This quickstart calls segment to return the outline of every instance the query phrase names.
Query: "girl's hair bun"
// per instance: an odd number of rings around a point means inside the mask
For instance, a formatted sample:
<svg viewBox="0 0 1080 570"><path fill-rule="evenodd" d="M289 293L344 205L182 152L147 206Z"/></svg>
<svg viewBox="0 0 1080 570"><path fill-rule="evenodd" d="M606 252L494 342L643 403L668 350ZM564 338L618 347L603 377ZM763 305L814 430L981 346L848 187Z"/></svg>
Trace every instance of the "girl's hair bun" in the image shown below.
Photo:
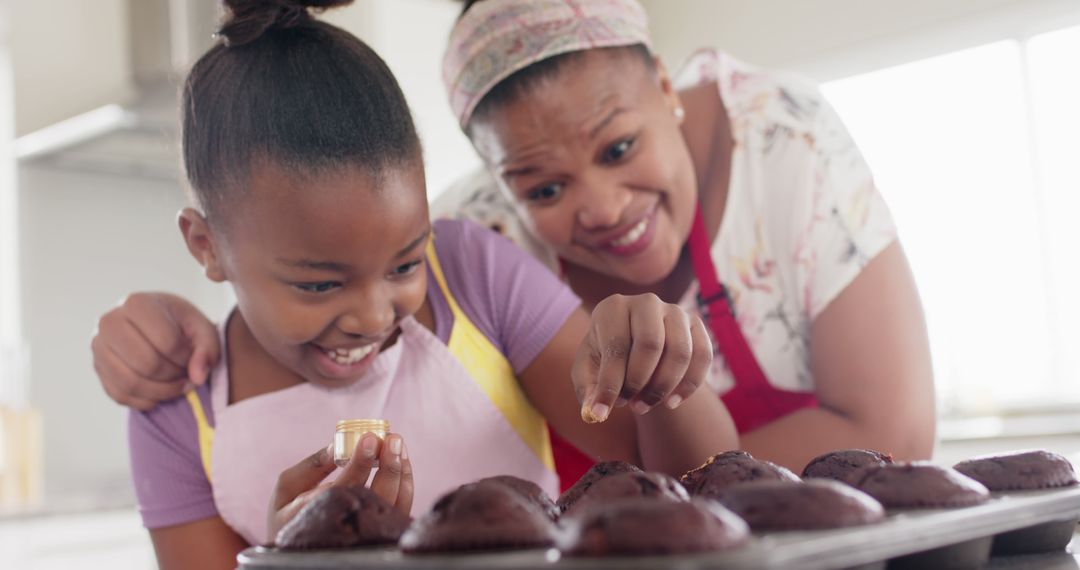
<svg viewBox="0 0 1080 570"><path fill-rule="evenodd" d="M217 33L227 47L241 46L255 41L270 29L286 29L300 25L312 19L308 9L322 10L350 4L353 0L224 0L224 4L230 13Z"/></svg>

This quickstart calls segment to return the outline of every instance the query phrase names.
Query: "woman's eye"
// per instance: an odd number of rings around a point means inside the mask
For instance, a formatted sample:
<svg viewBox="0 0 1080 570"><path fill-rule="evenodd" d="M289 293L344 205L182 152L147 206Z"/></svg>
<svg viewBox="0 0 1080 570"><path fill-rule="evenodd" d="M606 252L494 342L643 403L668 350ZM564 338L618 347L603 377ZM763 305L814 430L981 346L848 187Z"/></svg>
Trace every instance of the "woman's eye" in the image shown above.
<svg viewBox="0 0 1080 570"><path fill-rule="evenodd" d="M295 287L303 291L311 293L325 293L335 289L341 286L340 282L327 281L325 282L303 283L295 284Z"/></svg>
<svg viewBox="0 0 1080 570"><path fill-rule="evenodd" d="M627 139L616 143L609 147L604 153L602 158L605 163L617 162L617 161L621 160L632 147L634 142L632 139Z"/></svg>
<svg viewBox="0 0 1080 570"><path fill-rule="evenodd" d="M561 184L550 184L536 188L527 194L527 200L534 202L543 202L550 201L561 195L563 189Z"/></svg>
<svg viewBox="0 0 1080 570"><path fill-rule="evenodd" d="M395 277L399 277L409 275L415 271L417 267L421 264L421 260L417 260L404 264L400 265L394 268L393 272L392 272Z"/></svg>

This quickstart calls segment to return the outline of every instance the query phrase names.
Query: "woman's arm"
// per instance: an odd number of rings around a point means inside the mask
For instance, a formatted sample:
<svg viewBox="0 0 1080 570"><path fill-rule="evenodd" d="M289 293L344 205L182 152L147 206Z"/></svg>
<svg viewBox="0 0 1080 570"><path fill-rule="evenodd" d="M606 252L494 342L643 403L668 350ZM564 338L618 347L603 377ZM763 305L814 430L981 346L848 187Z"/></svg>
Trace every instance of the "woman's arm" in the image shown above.
<svg viewBox="0 0 1080 570"><path fill-rule="evenodd" d="M742 447L756 456L774 461L799 472L811 458L828 451L846 448L869 448L892 453L898 460L929 459L934 444L936 415L931 363L925 321L912 274L899 243L894 242L874 258L813 322L811 332L811 364L820 407L797 412L741 436Z"/></svg>
<svg viewBox="0 0 1080 570"><path fill-rule="evenodd" d="M199 568L209 570L231 570L237 567L236 556L249 546L245 540L228 527L220 517L213 517L189 523L166 527L151 529L150 533L159 566L162 570Z"/></svg>

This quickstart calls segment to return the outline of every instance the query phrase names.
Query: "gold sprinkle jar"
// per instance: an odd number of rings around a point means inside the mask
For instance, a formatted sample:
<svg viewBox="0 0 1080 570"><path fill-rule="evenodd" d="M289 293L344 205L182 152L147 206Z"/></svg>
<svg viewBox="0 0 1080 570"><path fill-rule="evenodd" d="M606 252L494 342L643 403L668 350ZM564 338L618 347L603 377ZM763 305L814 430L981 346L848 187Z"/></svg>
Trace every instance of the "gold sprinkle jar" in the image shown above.
<svg viewBox="0 0 1080 570"><path fill-rule="evenodd" d="M356 419L337 421L334 439L334 462L339 467L344 467L350 460L363 434L372 433L377 436L380 440L384 440L389 431L390 425L388 421L377 419ZM377 457L373 467L378 467Z"/></svg>

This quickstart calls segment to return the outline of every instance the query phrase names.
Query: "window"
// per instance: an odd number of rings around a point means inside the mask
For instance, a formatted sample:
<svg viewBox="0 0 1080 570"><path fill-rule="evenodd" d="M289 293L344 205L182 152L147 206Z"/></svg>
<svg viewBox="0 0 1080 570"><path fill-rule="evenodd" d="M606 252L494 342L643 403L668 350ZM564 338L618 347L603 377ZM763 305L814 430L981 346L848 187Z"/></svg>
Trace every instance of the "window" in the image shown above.
<svg viewBox="0 0 1080 570"><path fill-rule="evenodd" d="M990 413L1080 400L1080 235L1080 91L1080 26L1018 40L1003 41L828 83L822 87L859 144L898 223L926 311L939 395L946 414Z"/></svg>

